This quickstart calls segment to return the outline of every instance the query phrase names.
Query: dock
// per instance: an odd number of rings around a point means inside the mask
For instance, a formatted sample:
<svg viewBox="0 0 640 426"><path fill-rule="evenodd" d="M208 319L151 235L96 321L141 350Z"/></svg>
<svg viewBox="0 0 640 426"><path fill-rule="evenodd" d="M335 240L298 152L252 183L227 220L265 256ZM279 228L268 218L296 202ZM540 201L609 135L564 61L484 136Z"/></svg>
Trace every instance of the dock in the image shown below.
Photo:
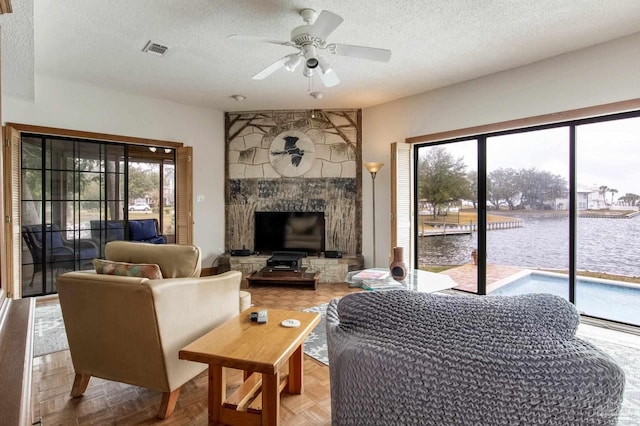
<svg viewBox="0 0 640 426"><path fill-rule="evenodd" d="M423 237L438 236L461 235L471 235L474 231L478 232L478 224L473 222L466 224L428 221L426 220L421 220L419 224L418 236ZM522 220L507 220L509 221L491 222L487 223L487 231L492 230L498 230L516 228L522 227Z"/></svg>

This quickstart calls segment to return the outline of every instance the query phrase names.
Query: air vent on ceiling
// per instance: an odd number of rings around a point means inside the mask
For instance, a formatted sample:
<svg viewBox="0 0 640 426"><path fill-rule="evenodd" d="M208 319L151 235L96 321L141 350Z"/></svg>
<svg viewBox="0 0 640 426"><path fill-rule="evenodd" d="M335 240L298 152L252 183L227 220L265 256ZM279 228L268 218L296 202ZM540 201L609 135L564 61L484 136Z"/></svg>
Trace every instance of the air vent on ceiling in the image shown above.
<svg viewBox="0 0 640 426"><path fill-rule="evenodd" d="M168 49L168 47L158 43L155 43L151 41L149 41L142 50L143 52L147 52L158 56L164 56Z"/></svg>

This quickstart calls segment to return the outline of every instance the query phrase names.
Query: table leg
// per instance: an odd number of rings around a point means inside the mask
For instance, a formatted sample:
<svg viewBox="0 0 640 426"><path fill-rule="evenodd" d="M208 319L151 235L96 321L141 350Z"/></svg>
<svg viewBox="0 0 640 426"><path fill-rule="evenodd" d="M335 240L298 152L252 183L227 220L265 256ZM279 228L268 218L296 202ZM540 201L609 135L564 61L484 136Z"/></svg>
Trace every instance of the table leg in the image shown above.
<svg viewBox="0 0 640 426"><path fill-rule="evenodd" d="M208 405L208 414L209 424L213 424L216 425L222 423L222 405L226 395L226 376L224 368L219 365L209 364L209 382Z"/></svg>
<svg viewBox="0 0 640 426"><path fill-rule="evenodd" d="M301 394L303 391L303 345L301 344L294 352L291 356L289 360L289 372L287 389L287 393L292 394Z"/></svg>
<svg viewBox="0 0 640 426"><path fill-rule="evenodd" d="M262 373L262 425L274 426L279 425L280 413L280 394L279 390L280 374L281 373L277 372L274 375Z"/></svg>

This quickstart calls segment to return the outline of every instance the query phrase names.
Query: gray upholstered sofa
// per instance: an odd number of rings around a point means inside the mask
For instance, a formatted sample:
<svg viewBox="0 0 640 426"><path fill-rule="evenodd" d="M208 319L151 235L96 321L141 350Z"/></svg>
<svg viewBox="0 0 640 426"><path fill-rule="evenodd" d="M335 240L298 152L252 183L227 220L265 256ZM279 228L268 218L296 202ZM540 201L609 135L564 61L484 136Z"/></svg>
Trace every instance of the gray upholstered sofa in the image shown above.
<svg viewBox="0 0 640 426"><path fill-rule="evenodd" d="M475 297L435 295L401 291L355 293L330 303L327 310L327 334L330 366L332 425L615 425L622 401L624 372L608 355L591 344L574 336L580 318L573 305L558 297L543 294L516 296Z"/></svg>

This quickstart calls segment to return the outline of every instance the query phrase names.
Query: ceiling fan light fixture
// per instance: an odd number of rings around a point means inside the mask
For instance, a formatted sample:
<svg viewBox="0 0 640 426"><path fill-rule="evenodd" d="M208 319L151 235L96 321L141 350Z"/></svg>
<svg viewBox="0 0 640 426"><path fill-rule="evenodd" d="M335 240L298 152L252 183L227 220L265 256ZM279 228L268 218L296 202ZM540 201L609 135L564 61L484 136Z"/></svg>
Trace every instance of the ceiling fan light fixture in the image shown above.
<svg viewBox="0 0 640 426"><path fill-rule="evenodd" d="M292 72L294 72L297 67L301 63L302 59L299 55L295 54L291 54L290 56L289 54L289 59L285 63L284 65L287 71Z"/></svg>
<svg viewBox="0 0 640 426"><path fill-rule="evenodd" d="M305 45L303 49L305 60L306 58L306 67L310 69L314 69L314 68L318 67L319 63L318 59L316 56L316 50L315 46L311 45Z"/></svg>
<svg viewBox="0 0 640 426"><path fill-rule="evenodd" d="M312 77L314 73L314 70L305 66L303 70L303 75L308 78Z"/></svg>
<svg viewBox="0 0 640 426"><path fill-rule="evenodd" d="M322 74L326 74L332 71L333 69L332 64L323 57L319 57L318 60L319 64Z"/></svg>

